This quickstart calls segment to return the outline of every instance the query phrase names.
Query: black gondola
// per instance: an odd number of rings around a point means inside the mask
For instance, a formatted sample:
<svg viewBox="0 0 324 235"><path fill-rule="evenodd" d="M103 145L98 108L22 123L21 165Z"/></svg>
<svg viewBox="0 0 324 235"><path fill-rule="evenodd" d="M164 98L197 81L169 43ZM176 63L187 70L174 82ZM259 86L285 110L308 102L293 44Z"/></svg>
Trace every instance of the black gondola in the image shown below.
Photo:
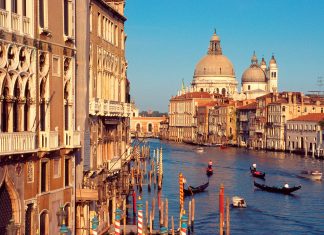
<svg viewBox="0 0 324 235"><path fill-rule="evenodd" d="M265 172L255 170L251 168L250 167L250 171L252 175L252 176L263 179L265 179Z"/></svg>
<svg viewBox="0 0 324 235"><path fill-rule="evenodd" d="M279 187L273 186L272 187L262 184L261 184L254 182L254 186L256 186L256 187L265 191L279 193L285 194L289 194L300 189L302 187L300 186L296 186L287 188L283 187Z"/></svg>
<svg viewBox="0 0 324 235"><path fill-rule="evenodd" d="M209 182L206 183L197 187L189 186L188 189L184 189L184 194L185 196L189 196L197 193L202 192L209 186Z"/></svg>
<svg viewBox="0 0 324 235"><path fill-rule="evenodd" d="M207 167L206 171L206 175L209 176L213 175L213 169L209 167Z"/></svg>

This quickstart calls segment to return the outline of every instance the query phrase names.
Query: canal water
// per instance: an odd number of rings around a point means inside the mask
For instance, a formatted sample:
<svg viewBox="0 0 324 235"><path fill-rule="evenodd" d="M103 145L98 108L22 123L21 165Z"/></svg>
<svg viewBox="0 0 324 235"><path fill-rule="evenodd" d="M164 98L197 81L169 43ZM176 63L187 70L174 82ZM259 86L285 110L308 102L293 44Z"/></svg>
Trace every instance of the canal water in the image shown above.
<svg viewBox="0 0 324 235"><path fill-rule="evenodd" d="M187 185L198 186L208 181L205 172L208 161L212 159L214 173L209 179L209 186L205 192L195 195L196 208L194 234L218 234L219 229L218 202L219 187L222 182L225 189L225 196L231 197L236 195L244 197L247 203L247 209L230 208L231 234L324 234L324 185L322 181L318 182L297 177L301 170L322 170L324 161L302 156L282 153L248 150L236 148L221 149L217 147L205 147L203 153L196 153L195 146L163 141L153 139L148 142L151 150L163 146L163 163L164 171L163 188L160 195L162 199L168 198L169 208L169 217L175 216L175 224L178 224L179 210L179 199L178 176L181 171L187 180ZM254 180L270 185L280 186L287 182L290 186L299 185L303 187L292 195L285 195L266 192L256 189L253 184ZM253 178L250 174L249 168L255 162L258 169L266 172L266 180L264 181ZM145 185L142 194L144 201L148 199L151 208L152 196L157 197L157 192L153 190L149 194ZM186 197L185 204L187 209L190 197ZM169 228L172 222L169 218ZM159 216L156 212L156 221Z"/></svg>

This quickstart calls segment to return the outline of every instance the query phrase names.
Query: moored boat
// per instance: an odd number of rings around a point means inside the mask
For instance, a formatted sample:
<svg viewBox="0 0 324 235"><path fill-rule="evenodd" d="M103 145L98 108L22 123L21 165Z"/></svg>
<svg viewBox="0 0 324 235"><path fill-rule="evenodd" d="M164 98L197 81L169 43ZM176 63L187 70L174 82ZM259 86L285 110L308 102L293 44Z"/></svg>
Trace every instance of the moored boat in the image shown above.
<svg viewBox="0 0 324 235"><path fill-rule="evenodd" d="M204 152L204 148L203 147L200 147L196 148L196 150L199 154L200 153Z"/></svg>
<svg viewBox="0 0 324 235"><path fill-rule="evenodd" d="M184 194L185 196L189 196L197 193L202 192L209 186L209 182L206 183L197 187L189 186L188 185L188 189L184 189Z"/></svg>
<svg viewBox="0 0 324 235"><path fill-rule="evenodd" d="M247 206L246 201L245 202L244 198L238 196L234 196L233 198L232 196L232 203L233 207L244 208L248 207Z"/></svg>
<svg viewBox="0 0 324 235"><path fill-rule="evenodd" d="M269 186L262 184L256 183L254 180L254 186L262 190L270 192L286 194L289 194L300 189L301 187L302 186L287 187L283 187Z"/></svg>
<svg viewBox="0 0 324 235"><path fill-rule="evenodd" d="M265 172L255 170L251 168L250 167L250 171L252 175L252 176L263 179L265 179Z"/></svg>
<svg viewBox="0 0 324 235"><path fill-rule="evenodd" d="M298 176L305 178L313 180L321 180L322 178L322 172L318 171L301 171L300 175Z"/></svg>

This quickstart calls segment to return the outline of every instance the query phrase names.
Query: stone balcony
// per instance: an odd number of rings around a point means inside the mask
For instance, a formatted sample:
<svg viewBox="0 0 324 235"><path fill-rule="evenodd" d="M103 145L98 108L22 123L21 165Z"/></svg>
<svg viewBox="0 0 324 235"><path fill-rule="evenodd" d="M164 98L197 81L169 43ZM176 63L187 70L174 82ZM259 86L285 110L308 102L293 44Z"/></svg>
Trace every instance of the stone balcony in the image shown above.
<svg viewBox="0 0 324 235"><path fill-rule="evenodd" d="M40 131L39 136L38 146L40 151L47 151L54 150L59 148L59 136L58 131L54 131L48 132L44 131Z"/></svg>
<svg viewBox="0 0 324 235"><path fill-rule="evenodd" d="M8 26L8 11L4 10L5 9L0 9L0 27L3 28L7 28Z"/></svg>
<svg viewBox="0 0 324 235"><path fill-rule="evenodd" d="M16 154L33 152L37 152L38 150L36 143L36 133L32 132L14 132L12 133L0 133L0 155L5 155Z"/></svg>
<svg viewBox="0 0 324 235"><path fill-rule="evenodd" d="M131 104L117 101L107 100L95 98L91 99L90 100L89 107L89 111L91 115L101 116L112 117L129 117L131 114Z"/></svg>
<svg viewBox="0 0 324 235"><path fill-rule="evenodd" d="M71 148L80 147L81 145L80 132L78 131L64 131L64 138L63 147L67 148Z"/></svg>

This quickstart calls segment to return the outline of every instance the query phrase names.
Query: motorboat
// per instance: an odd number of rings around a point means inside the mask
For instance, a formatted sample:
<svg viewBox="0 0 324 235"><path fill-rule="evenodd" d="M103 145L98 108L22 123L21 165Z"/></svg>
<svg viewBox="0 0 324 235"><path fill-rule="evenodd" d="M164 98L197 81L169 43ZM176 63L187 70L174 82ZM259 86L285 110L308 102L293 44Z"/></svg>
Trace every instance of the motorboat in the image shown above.
<svg viewBox="0 0 324 235"><path fill-rule="evenodd" d="M234 196L233 198L232 196L232 203L233 207L241 208L245 208L247 207L246 200L245 202L244 198L238 196Z"/></svg>
<svg viewBox="0 0 324 235"><path fill-rule="evenodd" d="M203 147L200 147L196 148L196 151L199 153L203 153L204 152L204 148Z"/></svg>
<svg viewBox="0 0 324 235"><path fill-rule="evenodd" d="M322 180L322 172L315 170L317 171L301 171L300 175L298 176L312 180Z"/></svg>
<svg viewBox="0 0 324 235"><path fill-rule="evenodd" d="M289 194L298 190L301 189L301 186L287 187L283 187L269 186L262 184L256 183L254 180L254 186L262 190L270 192L286 194Z"/></svg>
<svg viewBox="0 0 324 235"><path fill-rule="evenodd" d="M184 195L186 196L190 196L200 192L202 192L209 186L209 182L206 183L197 187L189 186L188 185L188 189L184 189Z"/></svg>
<svg viewBox="0 0 324 235"><path fill-rule="evenodd" d="M207 167L206 171L206 175L209 176L213 175L213 169L211 167Z"/></svg>
<svg viewBox="0 0 324 235"><path fill-rule="evenodd" d="M250 168L250 173L251 171L252 176L263 179L265 179L265 172L259 171L252 168Z"/></svg>

